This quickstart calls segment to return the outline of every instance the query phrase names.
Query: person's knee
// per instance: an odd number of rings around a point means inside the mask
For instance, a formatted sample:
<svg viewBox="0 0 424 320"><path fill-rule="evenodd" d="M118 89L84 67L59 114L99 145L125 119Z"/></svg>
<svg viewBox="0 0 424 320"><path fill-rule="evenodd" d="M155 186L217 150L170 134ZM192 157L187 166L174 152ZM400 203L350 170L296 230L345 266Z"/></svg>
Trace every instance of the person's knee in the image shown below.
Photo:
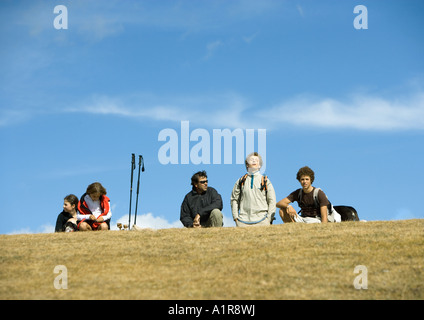
<svg viewBox="0 0 424 320"><path fill-rule="evenodd" d="M79 226L79 230L82 231L90 231L92 230L91 226L87 223L85 222L81 222Z"/></svg>
<svg viewBox="0 0 424 320"><path fill-rule="evenodd" d="M109 229L107 224L108 223L104 222L103 223L102 222L98 228L98 230L105 231L103 230L107 230Z"/></svg>
<svg viewBox="0 0 424 320"><path fill-rule="evenodd" d="M279 214L284 223L294 222L294 219L290 217L290 216L285 209L281 208L279 211Z"/></svg>
<svg viewBox="0 0 424 320"><path fill-rule="evenodd" d="M210 218L212 222L212 226L215 227L221 227L223 224L223 216L222 211L216 208L211 211Z"/></svg>

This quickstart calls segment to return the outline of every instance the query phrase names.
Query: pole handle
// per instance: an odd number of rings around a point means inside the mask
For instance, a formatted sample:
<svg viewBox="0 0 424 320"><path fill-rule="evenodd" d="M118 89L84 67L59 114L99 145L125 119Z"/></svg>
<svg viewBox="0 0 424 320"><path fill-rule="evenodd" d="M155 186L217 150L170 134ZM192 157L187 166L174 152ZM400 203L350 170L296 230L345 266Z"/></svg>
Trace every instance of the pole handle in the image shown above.
<svg viewBox="0 0 424 320"><path fill-rule="evenodd" d="M134 170L136 166L135 163L135 155L136 154L132 153L132 158L131 162L132 166L132 170Z"/></svg>
<svg viewBox="0 0 424 320"><path fill-rule="evenodd" d="M144 164L144 160L142 155L139 155L139 167L141 163L142 165L141 171L143 172L145 171Z"/></svg>

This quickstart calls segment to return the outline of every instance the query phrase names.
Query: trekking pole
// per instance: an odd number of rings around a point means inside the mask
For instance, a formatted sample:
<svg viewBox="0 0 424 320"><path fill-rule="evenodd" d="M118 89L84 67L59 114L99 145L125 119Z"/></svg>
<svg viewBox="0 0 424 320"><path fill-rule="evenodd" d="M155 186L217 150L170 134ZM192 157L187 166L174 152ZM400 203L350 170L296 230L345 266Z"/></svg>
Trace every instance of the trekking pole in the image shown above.
<svg viewBox="0 0 424 320"><path fill-rule="evenodd" d="M131 212L132 196L133 178L133 172L135 169L135 155L136 154L132 153L131 168L131 176L130 193L129 211L129 221L128 228L130 228Z"/></svg>
<svg viewBox="0 0 424 320"><path fill-rule="evenodd" d="M139 164L138 179L137 184L136 199L135 216L134 221L134 225L136 225L137 212L138 206L139 186L140 182L140 168L142 163L142 166L141 171L144 172L144 160L142 156L143 155L139 155Z"/></svg>

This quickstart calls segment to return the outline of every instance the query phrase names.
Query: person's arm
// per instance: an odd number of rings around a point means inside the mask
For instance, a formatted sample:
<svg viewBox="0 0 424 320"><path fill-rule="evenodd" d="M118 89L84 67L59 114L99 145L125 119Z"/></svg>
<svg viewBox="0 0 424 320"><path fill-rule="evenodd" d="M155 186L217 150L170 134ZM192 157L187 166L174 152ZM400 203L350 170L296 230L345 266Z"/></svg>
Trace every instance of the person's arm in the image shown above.
<svg viewBox="0 0 424 320"><path fill-rule="evenodd" d="M275 191L271 182L267 178L267 191L268 189L267 196L268 212L269 217L272 217L276 210L276 196Z"/></svg>
<svg viewBox="0 0 424 320"><path fill-rule="evenodd" d="M279 201L275 206L286 211L290 216L294 216L296 214L296 210L289 204L293 201L290 201L288 197L285 198Z"/></svg>
<svg viewBox="0 0 424 320"><path fill-rule="evenodd" d="M217 209L222 210L223 206L221 195L213 188L209 187L207 192L210 192L210 204L200 209L198 213L197 214L201 217L210 214L213 209Z"/></svg>
<svg viewBox="0 0 424 320"><path fill-rule="evenodd" d="M328 208L329 202L327 197L323 191L319 189L318 194L318 201L320 206L321 222L323 223L327 223L328 221Z"/></svg>
<svg viewBox="0 0 424 320"><path fill-rule="evenodd" d="M239 180L237 180L233 188L231 195L231 206L233 219L235 222L238 218L239 208L238 198L239 200L239 195L241 191L239 187Z"/></svg>
<svg viewBox="0 0 424 320"><path fill-rule="evenodd" d="M183 201L180 211L180 220L185 227L192 227L193 225L193 220L190 213L190 209L189 209L187 196L186 196Z"/></svg>
<svg viewBox="0 0 424 320"><path fill-rule="evenodd" d="M320 207L321 219L321 223L327 223L328 221L327 210L327 206L322 206Z"/></svg>
<svg viewBox="0 0 424 320"><path fill-rule="evenodd" d="M96 220L96 222L100 222L98 223L104 222L110 219L111 219L112 213L109 205L109 212L108 210L107 214L103 215L103 214L99 216Z"/></svg>
<svg viewBox="0 0 424 320"><path fill-rule="evenodd" d="M193 228L201 228L200 219L200 215L198 214L196 214L195 218L193 220Z"/></svg>
<svg viewBox="0 0 424 320"><path fill-rule="evenodd" d="M62 214L59 214L57 218L55 229L55 232L62 232L63 230L64 222L64 218Z"/></svg>

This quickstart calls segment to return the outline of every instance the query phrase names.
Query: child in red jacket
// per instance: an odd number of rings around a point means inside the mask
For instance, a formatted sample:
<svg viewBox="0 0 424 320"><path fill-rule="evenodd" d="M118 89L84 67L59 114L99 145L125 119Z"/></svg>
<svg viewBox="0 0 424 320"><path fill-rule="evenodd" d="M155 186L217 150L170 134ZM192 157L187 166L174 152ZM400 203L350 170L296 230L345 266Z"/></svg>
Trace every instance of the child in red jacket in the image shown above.
<svg viewBox="0 0 424 320"><path fill-rule="evenodd" d="M112 214L110 208L110 199L106 195L106 189L98 182L94 182L87 187L86 193L82 195L78 204L78 208L79 214L77 215L78 225L78 229L81 231L104 230L110 230L110 221Z"/></svg>

